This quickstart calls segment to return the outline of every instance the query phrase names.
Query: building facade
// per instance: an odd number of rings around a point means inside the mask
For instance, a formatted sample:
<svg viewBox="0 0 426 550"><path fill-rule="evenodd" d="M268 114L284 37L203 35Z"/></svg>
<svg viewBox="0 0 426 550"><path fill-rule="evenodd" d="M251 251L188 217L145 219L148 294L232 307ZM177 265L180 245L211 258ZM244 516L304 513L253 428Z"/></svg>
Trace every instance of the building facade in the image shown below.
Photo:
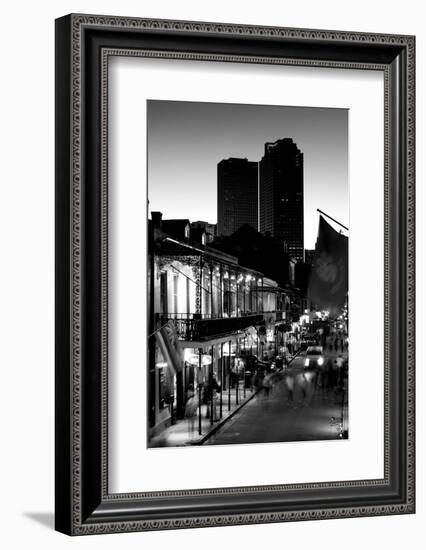
<svg viewBox="0 0 426 550"><path fill-rule="evenodd" d="M198 396L200 436L202 422L207 416L211 424L221 418L231 406L253 391L259 367L266 365L265 361L274 359L277 349L275 341L276 327L285 318L288 302L276 282L266 278L258 271L241 266L237 258L218 250L184 238L171 237L164 232L160 214L156 213L149 225L149 281L148 304L149 309L148 332L149 380L148 405L149 413L148 444L165 429L184 418L188 391L194 391ZM185 231L187 223L182 223L181 231ZM215 388L221 388L215 399ZM165 221L165 227L171 226Z"/></svg>
<svg viewBox="0 0 426 550"><path fill-rule="evenodd" d="M285 242L274 238L269 235L264 235L247 224L240 228L230 236L220 237L214 240L211 246L229 254L237 256L241 264L259 271L268 277L278 282L280 286L292 285L292 260L289 256Z"/></svg>
<svg viewBox="0 0 426 550"><path fill-rule="evenodd" d="M304 217L303 154L291 138L284 138L272 143L266 143L264 154L259 164L259 222L260 230L264 235L268 234L287 243L289 255L297 261L304 261Z"/></svg>
<svg viewBox="0 0 426 550"><path fill-rule="evenodd" d="M238 158L223 159L218 165L217 172L218 191L217 202L218 219L217 228L217 235L222 236L229 236L245 224L247 224L258 230L258 163Z"/></svg>

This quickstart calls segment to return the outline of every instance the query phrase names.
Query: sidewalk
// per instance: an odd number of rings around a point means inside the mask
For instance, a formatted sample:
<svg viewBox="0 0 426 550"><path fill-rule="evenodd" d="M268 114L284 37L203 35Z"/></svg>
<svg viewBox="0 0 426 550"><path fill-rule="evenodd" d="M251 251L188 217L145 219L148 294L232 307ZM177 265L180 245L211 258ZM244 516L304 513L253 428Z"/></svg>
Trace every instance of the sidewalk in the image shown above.
<svg viewBox="0 0 426 550"><path fill-rule="evenodd" d="M220 419L220 400L218 399L216 403L216 409L215 420L211 424L211 419L207 417L207 405L201 405L201 435L199 432L199 412L193 419L183 419L177 420L176 424L170 426L158 435L153 437L149 444L149 448L176 446L201 445L259 392L260 388L245 388L239 387L238 396L238 404L236 397L236 388L231 388L230 397L227 389L223 391L222 400L222 416ZM287 367L299 356L300 350L291 357Z"/></svg>
<svg viewBox="0 0 426 550"><path fill-rule="evenodd" d="M255 388L246 388L244 397L244 389L239 387L238 396L238 403L237 405L236 388L231 388L230 400L228 390L223 391L222 400L222 418L220 418L220 400L217 398L215 420L211 424L211 419L207 417L207 411L208 405L201 405L201 434L199 434L199 419L198 410L195 418L177 420L176 424L172 425L167 428L160 434L151 439L149 447L185 446L190 445L200 445L231 417L238 410L248 402L259 390Z"/></svg>

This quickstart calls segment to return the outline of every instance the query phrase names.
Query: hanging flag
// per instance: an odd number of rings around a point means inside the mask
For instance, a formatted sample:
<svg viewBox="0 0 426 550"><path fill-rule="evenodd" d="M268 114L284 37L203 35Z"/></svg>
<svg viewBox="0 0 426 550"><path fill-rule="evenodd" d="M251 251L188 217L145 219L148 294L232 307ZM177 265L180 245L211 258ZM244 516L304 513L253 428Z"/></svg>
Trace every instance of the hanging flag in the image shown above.
<svg viewBox="0 0 426 550"><path fill-rule="evenodd" d="M331 315L337 314L344 305L347 292L348 292L348 238L342 234L336 231L320 215L318 235L308 288L308 296L314 305L329 311Z"/></svg>
<svg viewBox="0 0 426 550"><path fill-rule="evenodd" d="M170 320L159 329L155 334L156 340L163 356L169 367L174 373L182 371L182 359L180 350L180 346L175 325L173 321Z"/></svg>

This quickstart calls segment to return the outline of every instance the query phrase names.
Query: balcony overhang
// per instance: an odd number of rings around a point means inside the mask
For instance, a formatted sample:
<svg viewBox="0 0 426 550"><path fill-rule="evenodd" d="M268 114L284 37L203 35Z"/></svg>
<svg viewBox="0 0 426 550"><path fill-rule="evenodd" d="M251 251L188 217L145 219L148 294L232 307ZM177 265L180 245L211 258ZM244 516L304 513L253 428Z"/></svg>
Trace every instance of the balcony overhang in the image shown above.
<svg viewBox="0 0 426 550"><path fill-rule="evenodd" d="M203 348L215 345L224 343L233 342L244 336L245 332L243 331L239 331L233 333L221 335L217 335L212 337L207 337L201 340L195 341L187 341L185 340L179 341L181 348L187 348L194 349Z"/></svg>
<svg viewBox="0 0 426 550"><path fill-rule="evenodd" d="M239 317L227 317L211 319L202 318L198 319L190 318L177 318L171 319L165 316L161 319L162 324L171 320L174 322L180 342L190 343L192 345L184 345L184 347L201 347L216 340L218 343L232 339L233 336L237 337L244 332L244 330L252 326L264 324L264 315L254 314L252 315L246 315Z"/></svg>

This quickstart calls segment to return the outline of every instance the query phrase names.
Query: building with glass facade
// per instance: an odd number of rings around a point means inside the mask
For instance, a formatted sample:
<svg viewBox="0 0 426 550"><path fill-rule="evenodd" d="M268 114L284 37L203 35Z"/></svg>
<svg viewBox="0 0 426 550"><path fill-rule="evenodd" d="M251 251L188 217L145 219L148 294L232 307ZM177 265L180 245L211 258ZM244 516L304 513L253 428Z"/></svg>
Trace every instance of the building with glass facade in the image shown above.
<svg viewBox="0 0 426 550"><path fill-rule="evenodd" d="M236 158L223 159L218 165L217 174L217 183L218 199L217 203L218 213L217 236L229 236L239 229L243 225L248 224L256 230L258 229L258 162L251 162L246 159Z"/></svg>
<svg viewBox="0 0 426 550"><path fill-rule="evenodd" d="M291 138L286 138L265 144L264 155L259 164L259 229L262 233L286 242L289 256L297 261L304 261L304 187L303 154Z"/></svg>

